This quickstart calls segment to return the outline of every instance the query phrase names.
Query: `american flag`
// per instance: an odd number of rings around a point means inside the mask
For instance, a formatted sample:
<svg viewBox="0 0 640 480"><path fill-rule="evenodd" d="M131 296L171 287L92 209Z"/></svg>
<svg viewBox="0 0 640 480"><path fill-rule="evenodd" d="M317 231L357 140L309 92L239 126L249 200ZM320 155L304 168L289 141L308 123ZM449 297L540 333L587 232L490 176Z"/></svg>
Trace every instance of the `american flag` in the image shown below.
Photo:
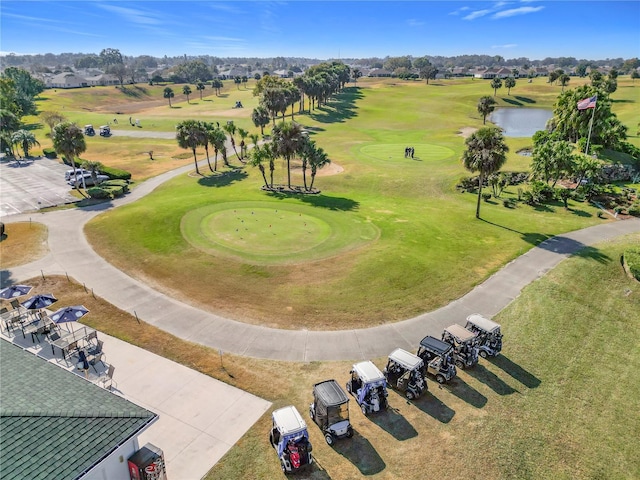
<svg viewBox="0 0 640 480"><path fill-rule="evenodd" d="M597 98L597 94L592 97L583 99L578 102L577 105L578 110L583 110L592 108L595 109L596 105Z"/></svg>

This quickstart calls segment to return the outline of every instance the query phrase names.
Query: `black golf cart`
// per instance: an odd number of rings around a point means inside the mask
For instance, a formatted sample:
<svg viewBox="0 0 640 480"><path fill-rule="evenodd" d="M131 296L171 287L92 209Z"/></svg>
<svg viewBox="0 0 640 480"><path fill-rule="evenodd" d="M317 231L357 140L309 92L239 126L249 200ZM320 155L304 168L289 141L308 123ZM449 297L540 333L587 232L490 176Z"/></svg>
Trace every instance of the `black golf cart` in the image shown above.
<svg viewBox="0 0 640 480"><path fill-rule="evenodd" d="M402 349L398 348L393 351L389 356L387 365L383 372L389 385L393 388L403 392L409 400L419 397L428 387L424 375L424 362L421 358Z"/></svg>
<svg viewBox="0 0 640 480"><path fill-rule="evenodd" d="M108 137L111 135L110 126L108 125L104 125L99 127L99 135L104 137Z"/></svg>
<svg viewBox="0 0 640 480"><path fill-rule="evenodd" d="M95 130L93 126L94 125L88 124L84 126L84 134L88 136L94 136L95 134Z"/></svg>
<svg viewBox="0 0 640 480"><path fill-rule="evenodd" d="M473 314L467 317L467 321L466 328L478 335L478 341L479 355L484 358L491 356L497 356L501 352L502 346L502 340L501 327L499 324L488 319L479 314Z"/></svg>
<svg viewBox="0 0 640 480"><path fill-rule="evenodd" d="M285 473L297 472L303 468L309 466L313 461L311 454L312 448L309 437L306 424L297 410L294 406L287 406L274 411L272 414L273 425L270 433L270 442L276 451L279 458L282 470Z"/></svg>
<svg viewBox="0 0 640 480"><path fill-rule="evenodd" d="M478 358L477 335L473 332L459 325L455 324L444 329L442 340L447 343L453 345L453 356L456 366L463 369L472 367L477 364Z"/></svg>
<svg viewBox="0 0 640 480"><path fill-rule="evenodd" d="M453 347L449 344L431 336L426 336L421 341L416 355L423 359L426 365L426 372L433 375L438 383L442 384L451 380L458 374L452 358L453 351Z"/></svg>
<svg viewBox="0 0 640 480"><path fill-rule="evenodd" d="M386 379L380 370L370 361L365 361L357 364L353 365L351 372L351 379L346 383L347 390L356 400L362 411L366 415L372 412L377 412L386 409L388 405L387 400Z"/></svg>
<svg viewBox="0 0 640 480"><path fill-rule="evenodd" d="M336 438L353 437L353 430L349 420L348 398L346 394L336 381L332 379L315 384L313 390L313 402L309 408L309 413L311 418L322 430L328 445L333 445Z"/></svg>

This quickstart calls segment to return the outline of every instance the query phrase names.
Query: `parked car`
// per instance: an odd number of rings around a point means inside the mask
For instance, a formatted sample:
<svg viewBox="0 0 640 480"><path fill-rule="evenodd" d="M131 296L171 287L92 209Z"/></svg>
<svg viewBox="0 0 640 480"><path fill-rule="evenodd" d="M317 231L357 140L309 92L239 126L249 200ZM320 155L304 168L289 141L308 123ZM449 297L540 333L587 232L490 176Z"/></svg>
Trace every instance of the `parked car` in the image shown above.
<svg viewBox="0 0 640 480"><path fill-rule="evenodd" d="M90 172L91 171L80 168L76 168L75 171L72 169L67 170L65 173L65 181L69 181L72 177L76 176L76 175L81 177L81 176L86 174L90 174Z"/></svg>
<svg viewBox="0 0 640 480"><path fill-rule="evenodd" d="M84 134L90 136L94 136L95 134L95 130L93 126L94 125L89 124L84 126Z"/></svg>
<svg viewBox="0 0 640 480"><path fill-rule="evenodd" d="M445 383L451 380L458 374L452 357L453 351L453 347L449 344L431 336L426 336L421 341L416 355L423 359L426 365L426 372L434 376L437 382L441 384Z"/></svg>
<svg viewBox="0 0 640 480"><path fill-rule="evenodd" d="M479 355L484 358L491 356L497 356L501 352L502 346L502 341L501 326L497 323L484 317L479 314L473 314L467 317L467 321L466 328L478 335L478 341Z"/></svg>
<svg viewBox="0 0 640 480"><path fill-rule="evenodd" d="M346 386L349 393L353 395L364 414L381 411L386 409L388 405L387 398L386 379L380 370L371 361L365 361L353 365L351 372L351 380L348 381Z"/></svg>
<svg viewBox="0 0 640 480"><path fill-rule="evenodd" d="M287 406L274 411L272 415L273 426L270 432L270 443L274 448L280 460L281 468L284 473L296 472L312 464L313 460L311 455L312 447L310 442L306 424L297 410L294 406Z"/></svg>
<svg viewBox="0 0 640 480"><path fill-rule="evenodd" d="M109 175L97 174L95 181L91 174L83 174L76 177L72 177L68 182L68 184L74 187L77 185L82 186L93 186L101 183L104 181L109 180Z"/></svg>
<svg viewBox="0 0 640 480"><path fill-rule="evenodd" d="M478 363L477 335L473 332L459 325L455 324L444 329L442 340L447 343L453 345L453 356L456 366L463 369L472 367Z"/></svg>
<svg viewBox="0 0 640 480"><path fill-rule="evenodd" d="M321 428L327 443L332 446L336 438L353 437L353 429L349 420L349 411L348 404L349 400L346 394L336 381L332 379L315 384L313 388L313 402L309 408L309 413L312 420Z"/></svg>
<svg viewBox="0 0 640 480"><path fill-rule="evenodd" d="M415 399L428 389L424 374L425 365L423 360L419 357L398 347L388 357L387 365L383 372L389 385L393 388L403 392L409 400Z"/></svg>

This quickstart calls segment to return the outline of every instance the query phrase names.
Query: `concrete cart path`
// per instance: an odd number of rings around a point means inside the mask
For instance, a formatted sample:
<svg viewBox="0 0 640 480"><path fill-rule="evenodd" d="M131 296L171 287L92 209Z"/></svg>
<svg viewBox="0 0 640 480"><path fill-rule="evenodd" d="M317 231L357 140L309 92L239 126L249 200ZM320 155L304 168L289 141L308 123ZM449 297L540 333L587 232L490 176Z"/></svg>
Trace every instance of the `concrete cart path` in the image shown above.
<svg viewBox="0 0 640 480"><path fill-rule="evenodd" d="M358 360L384 356L397 347L414 350L425 335L439 336L443 328L453 323L462 323L470 313L479 313L491 317L499 312L518 296L522 288L543 275L566 257L586 247L621 235L640 232L640 219L611 222L557 236L543 242L512 262L461 298L439 309L404 321L371 328L336 331L280 330L234 321L193 307L159 292L115 268L92 250L83 233L84 224L103 211L137 200L171 177L189 172L193 166L186 166L146 181L126 197L94 207L6 217L4 222L32 220L46 224L49 229L49 254L31 263L2 271L1 285L19 282L39 275L68 274L114 305L138 316L142 320L181 338L237 355L291 361Z"/></svg>

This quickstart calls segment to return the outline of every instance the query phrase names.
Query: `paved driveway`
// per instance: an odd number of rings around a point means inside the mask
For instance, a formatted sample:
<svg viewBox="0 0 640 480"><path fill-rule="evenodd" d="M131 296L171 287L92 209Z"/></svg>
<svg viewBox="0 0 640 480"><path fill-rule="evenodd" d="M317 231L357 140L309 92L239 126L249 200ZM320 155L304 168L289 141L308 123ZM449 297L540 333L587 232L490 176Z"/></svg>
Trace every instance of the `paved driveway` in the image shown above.
<svg viewBox="0 0 640 480"><path fill-rule="evenodd" d="M64 172L70 168L56 160L40 157L20 162L10 161L3 157L0 161L0 216L4 217L10 215L32 211L36 211L42 208L55 206L73 202L77 200L70 193L70 188L64 180Z"/></svg>

